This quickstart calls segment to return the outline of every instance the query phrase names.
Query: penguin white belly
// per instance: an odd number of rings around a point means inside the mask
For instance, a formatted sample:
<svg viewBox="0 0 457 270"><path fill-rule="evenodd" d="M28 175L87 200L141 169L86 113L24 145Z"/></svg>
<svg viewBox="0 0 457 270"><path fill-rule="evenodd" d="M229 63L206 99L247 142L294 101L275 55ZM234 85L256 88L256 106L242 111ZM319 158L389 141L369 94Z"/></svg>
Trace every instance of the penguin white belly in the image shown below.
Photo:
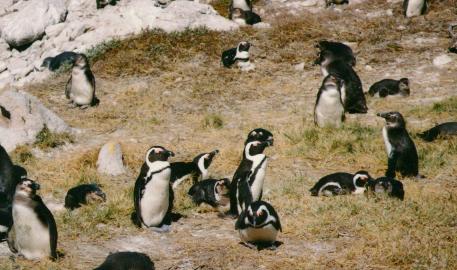
<svg viewBox="0 0 457 270"><path fill-rule="evenodd" d="M166 170L153 176L153 177L146 186L143 196L140 201L141 213L143 222L148 226L159 226L162 222L168 210L169 204L169 180L171 169Z"/></svg>
<svg viewBox="0 0 457 270"><path fill-rule="evenodd" d="M72 77L70 97L76 104L81 105L87 105L91 104L94 90L90 81L88 81L85 75L83 70L77 69L72 70Z"/></svg>
<svg viewBox="0 0 457 270"><path fill-rule="evenodd" d="M278 232L274 226L270 224L267 225L261 228L257 228L247 227L249 228L239 230L240 237L243 242L268 242L272 243L276 241L277 236Z"/></svg>
<svg viewBox="0 0 457 270"><path fill-rule="evenodd" d="M325 90L321 95L318 101L316 108L316 114L317 122L318 126L323 127L328 126L341 127L342 121L342 116L344 113L344 109L340 99L340 93L336 90Z"/></svg>
<svg viewBox="0 0 457 270"><path fill-rule="evenodd" d="M246 0L233 0L232 8L238 8L243 10L244 11L249 11L251 10L249 6L248 5Z"/></svg>
<svg viewBox="0 0 457 270"><path fill-rule="evenodd" d="M51 253L50 248L50 240L49 229L41 223L33 209L27 206L14 204L13 209L13 215L15 235L15 241L14 239L15 247L18 252L28 259L39 259L50 256Z"/></svg>
<svg viewBox="0 0 457 270"><path fill-rule="evenodd" d="M363 187L356 187L356 189L351 193L356 195L360 194L364 194L365 190L367 189Z"/></svg>
<svg viewBox="0 0 457 270"><path fill-rule="evenodd" d="M424 3L425 5L425 0L409 0L408 3L407 7L406 14L407 17L420 16Z"/></svg>
<svg viewBox="0 0 457 270"><path fill-rule="evenodd" d="M382 132L383 137L386 149L387 155L390 156L392 151L392 146L390 142L389 141L386 127L383 127Z"/></svg>
<svg viewBox="0 0 457 270"><path fill-rule="evenodd" d="M321 73L322 73L324 78L329 75L329 73L327 69L325 67L321 66Z"/></svg>
<svg viewBox="0 0 457 270"><path fill-rule="evenodd" d="M254 180L251 186L251 191L253 199L253 201L257 201L260 200L260 196L262 192L264 183L265 175L266 175L267 159L265 159L265 161L261 164L259 169L258 170ZM265 155L262 155L262 160L264 156ZM259 166L258 163L257 166Z"/></svg>
<svg viewBox="0 0 457 270"><path fill-rule="evenodd" d="M334 186L340 189L341 189L341 185L339 183L335 182L329 182L325 184L319 189L319 190L318 194L322 194L324 196L331 196L334 194L331 192L324 191L326 190L324 189L330 186Z"/></svg>

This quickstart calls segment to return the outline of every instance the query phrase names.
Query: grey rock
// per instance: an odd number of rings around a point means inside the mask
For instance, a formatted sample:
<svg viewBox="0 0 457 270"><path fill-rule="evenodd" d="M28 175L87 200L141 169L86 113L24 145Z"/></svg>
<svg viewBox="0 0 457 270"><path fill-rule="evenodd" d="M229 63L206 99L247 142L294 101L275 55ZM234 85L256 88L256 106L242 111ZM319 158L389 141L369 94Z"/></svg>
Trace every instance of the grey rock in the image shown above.
<svg viewBox="0 0 457 270"><path fill-rule="evenodd" d="M121 146L118 142L108 142L100 150L97 162L97 169L99 173L115 176L123 174L126 172L123 162L123 158Z"/></svg>

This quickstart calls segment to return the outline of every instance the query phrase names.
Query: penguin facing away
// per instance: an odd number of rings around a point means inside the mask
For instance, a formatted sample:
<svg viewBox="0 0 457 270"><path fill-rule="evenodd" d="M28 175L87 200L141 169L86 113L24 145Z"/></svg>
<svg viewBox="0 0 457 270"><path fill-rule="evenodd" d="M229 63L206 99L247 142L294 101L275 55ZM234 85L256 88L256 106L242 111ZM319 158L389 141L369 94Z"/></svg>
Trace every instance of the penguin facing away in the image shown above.
<svg viewBox="0 0 457 270"><path fill-rule="evenodd" d="M410 95L409 79L407 78L401 78L400 80L386 79L384 79L373 84L370 88L368 92L369 95L372 96L378 95L380 97L385 97L389 95L399 95L405 97Z"/></svg>
<svg viewBox="0 0 457 270"><path fill-rule="evenodd" d="M70 102L82 108L86 108L89 106L96 106L99 102L95 95L95 78L90 68L88 58L83 54L79 54L75 57L75 61L73 65L71 75L67 83L65 91L66 98L70 100Z"/></svg>
<svg viewBox="0 0 457 270"><path fill-rule="evenodd" d="M440 137L453 136L457 135L457 122L448 122L437 125L430 129L418 134L419 137L425 141L430 142Z"/></svg>
<svg viewBox="0 0 457 270"><path fill-rule="evenodd" d="M366 192L368 196L371 193L386 193L389 195L388 196L397 198L401 200L404 200L404 191L403 184L399 181L393 178L389 177L381 177L374 180L375 179L370 179L367 184L367 190Z"/></svg>
<svg viewBox="0 0 457 270"><path fill-rule="evenodd" d="M102 202L106 201L106 195L100 188L97 184L84 184L71 188L67 193L65 199L65 208L72 210L80 207L83 205L88 204L94 202Z"/></svg>
<svg viewBox="0 0 457 270"><path fill-rule="evenodd" d="M324 40L320 40L314 47L319 49L318 56L314 63L316 65L326 66L327 65L334 61L340 60L344 62L350 66L356 66L356 59L354 54L351 48L343 43Z"/></svg>
<svg viewBox="0 0 457 270"><path fill-rule="evenodd" d="M382 130L382 133L388 157L388 167L385 175L388 177L394 178L396 174L396 171L399 171L403 177L413 176L420 177L418 169L418 154L414 143L410 137L408 132L406 129L406 123L402 115L398 112L388 112L384 113L378 113L377 116L384 118L386 123Z"/></svg>
<svg viewBox="0 0 457 270"><path fill-rule="evenodd" d="M134 211L131 217L133 223L139 227L148 228L153 228L154 231L163 232L168 231L171 223L171 214L173 199L173 193L170 184L171 167L167 159L175 154L161 146L152 146L147 152L144 164L143 164L139 175L135 183L134 194Z"/></svg>
<svg viewBox="0 0 457 270"><path fill-rule="evenodd" d="M118 252L109 254L104 262L98 267L93 270L155 270L154 264L152 260L147 255L143 253L135 252L123 251L125 252Z"/></svg>
<svg viewBox="0 0 457 270"><path fill-rule="evenodd" d="M364 171L359 171L354 174L347 173L343 172L334 173L323 177L309 190L312 196L330 196L335 195L358 194L363 194L366 190L365 186L368 181L372 179L368 172Z"/></svg>
<svg viewBox="0 0 457 270"><path fill-rule="evenodd" d="M192 197L193 202L198 205L205 203L215 208L220 207L225 207L229 202L229 189L230 181L226 178L217 180L215 179L209 179L203 180L193 185L188 191L188 195Z"/></svg>
<svg viewBox="0 0 457 270"><path fill-rule="evenodd" d="M235 224L235 229L239 231L241 241L247 246L251 248L256 248L259 250L266 248L274 250L280 244L276 241L278 232L282 231L280 220L278 215L273 207L268 203L264 201L256 201L249 205L239 216Z"/></svg>
<svg viewBox="0 0 457 270"><path fill-rule="evenodd" d="M320 88L318 92L316 101L314 109L314 124L320 127L330 126L340 128L345 119L344 107L341 95L341 90L344 85L344 82L337 78L331 75L327 75L329 76L325 77Z"/></svg>
<svg viewBox="0 0 457 270"><path fill-rule="evenodd" d="M405 17L411 17L423 15L426 13L428 6L427 0L404 0L403 3L403 13Z"/></svg>
<svg viewBox="0 0 457 270"><path fill-rule="evenodd" d="M171 175L170 182L175 190L178 186L178 185L191 176L194 184L198 182L200 178L203 180L208 178L208 169L212 162L214 158L219 152L219 150L215 150L208 153L203 153L198 155L194 158L192 162L174 162L170 163L171 169Z"/></svg>
<svg viewBox="0 0 457 270"><path fill-rule="evenodd" d="M17 184L14 197L12 210L13 224L8 233L8 246L13 253L17 253L31 260L49 257L53 259L57 259L57 239L58 237L56 224L52 214L43 202L41 197L35 193L41 186L37 183L29 179L23 179Z"/></svg>

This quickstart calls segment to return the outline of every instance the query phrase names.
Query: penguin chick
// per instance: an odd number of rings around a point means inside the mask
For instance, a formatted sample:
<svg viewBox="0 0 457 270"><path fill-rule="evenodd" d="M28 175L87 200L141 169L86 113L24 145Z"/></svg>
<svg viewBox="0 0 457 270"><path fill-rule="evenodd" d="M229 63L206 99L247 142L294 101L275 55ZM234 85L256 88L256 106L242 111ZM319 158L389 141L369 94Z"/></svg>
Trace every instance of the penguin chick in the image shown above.
<svg viewBox="0 0 457 270"><path fill-rule="evenodd" d="M276 241L278 232L282 231L280 220L278 215L273 207L268 203L264 201L256 201L249 205L240 215L235 224L235 229L239 231L241 241L250 248L256 248L259 250L265 248L276 249L278 244Z"/></svg>
<svg viewBox="0 0 457 270"><path fill-rule="evenodd" d="M97 184L84 184L71 188L67 193L65 199L65 208L72 210L80 207L83 205L95 202L106 202L106 195L100 188Z"/></svg>
<svg viewBox="0 0 457 270"><path fill-rule="evenodd" d="M188 191L188 195L192 197L193 202L198 205L205 203L215 208L223 208L227 206L229 202L229 189L230 181L226 178L217 180L215 179L209 179L201 181L193 185Z"/></svg>
<svg viewBox="0 0 457 270"><path fill-rule="evenodd" d="M219 152L219 150L215 150L208 153L203 153L198 155L194 158L192 162L174 162L170 163L171 171L171 175L170 182L172 185L173 189L176 189L180 183L181 183L186 179L192 176L193 184L196 184L199 180L199 179L203 180L208 178L208 170L214 158Z"/></svg>
<svg viewBox="0 0 457 270"><path fill-rule="evenodd" d="M426 13L428 6L427 0L404 0L403 3L403 13L405 17L411 17L423 15Z"/></svg>
<svg viewBox="0 0 457 270"><path fill-rule="evenodd" d="M35 192L40 189L40 185L34 181L27 179L23 179L17 184L14 197L12 210L13 224L8 234L8 245L11 251L19 254L30 260L39 259L49 257L53 259L57 259L57 227L53 216L40 197Z"/></svg>
<svg viewBox="0 0 457 270"><path fill-rule="evenodd" d="M118 252L109 254L103 264L93 270L155 270L154 264L151 260L146 254L137 252L132 252L127 251L123 252Z"/></svg>
<svg viewBox="0 0 457 270"><path fill-rule="evenodd" d="M249 42L243 41L244 42L240 42L236 48L232 48L223 52L222 55L221 60L224 66L224 67L229 68L234 64L236 63L239 68L243 71L248 71L254 69L255 65L250 62L249 48L250 50L251 45Z"/></svg>
<svg viewBox="0 0 457 270"><path fill-rule="evenodd" d="M65 91L66 98L76 105L86 109L89 106L96 106L99 102L95 95L95 78L90 68L89 63L87 57L83 54L79 54L75 57L75 61L72 70L71 75L67 83Z"/></svg>
<svg viewBox="0 0 457 270"><path fill-rule="evenodd" d="M367 184L367 195L371 193L387 193L389 196L397 198L401 200L405 199L404 198L404 193L403 184L399 181L393 178L387 177L380 177L375 180L373 179L369 180Z"/></svg>
<svg viewBox="0 0 457 270"><path fill-rule="evenodd" d="M338 195L355 194L363 194L366 189L365 186L368 181L372 179L368 172L364 171L359 171L354 174L347 173L343 172L334 173L323 177L309 190L312 196L317 196L321 195L326 196Z"/></svg>
<svg viewBox="0 0 457 270"><path fill-rule="evenodd" d="M139 175L135 183L134 194L134 211L131 216L133 223L139 227L150 228L159 232L163 232L168 231L171 223L171 213L173 202L173 191L170 185L170 177L171 173L170 164L167 159L175 154L161 146L153 146L147 151L146 156Z"/></svg>
<svg viewBox="0 0 457 270"><path fill-rule="evenodd" d="M406 123L402 115L398 112L389 112L385 113L379 113L376 115L383 118L387 121L383 128L382 133L388 157L388 167L385 176L394 178L396 174L395 172L399 171L403 177L412 176L420 177L418 169L418 154L414 143L410 137L408 132L406 129Z"/></svg>
<svg viewBox="0 0 457 270"><path fill-rule="evenodd" d="M405 97L410 95L409 79L407 78L401 78L400 80L386 79L384 79L373 84L370 88L368 92L369 96L375 96L376 94L380 97L385 97L389 95L399 95Z"/></svg>
<svg viewBox="0 0 457 270"><path fill-rule="evenodd" d="M320 88L318 92L314 110L314 122L316 126L323 127L330 126L340 128L345 119L344 107L343 102L341 96L341 90L345 83L332 75L327 75L329 76L325 77Z"/></svg>
<svg viewBox="0 0 457 270"><path fill-rule="evenodd" d="M443 123L436 126L428 130L421 133L417 134L419 137L425 141L429 142L433 141L439 137L452 136L453 136L457 135L457 122L446 122L448 123Z"/></svg>

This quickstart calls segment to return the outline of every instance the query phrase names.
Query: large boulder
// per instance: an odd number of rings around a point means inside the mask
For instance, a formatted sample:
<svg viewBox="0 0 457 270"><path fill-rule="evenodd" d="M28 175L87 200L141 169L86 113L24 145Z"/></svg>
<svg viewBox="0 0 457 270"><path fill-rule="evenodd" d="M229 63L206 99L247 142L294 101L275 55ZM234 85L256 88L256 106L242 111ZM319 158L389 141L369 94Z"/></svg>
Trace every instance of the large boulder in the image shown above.
<svg viewBox="0 0 457 270"><path fill-rule="evenodd" d="M2 37L10 46L15 48L28 45L41 38L45 34L45 30L48 26L59 23L65 20L66 14L67 12L65 0L31 0L23 3L25 4L16 12L5 15L2 19Z"/></svg>
<svg viewBox="0 0 457 270"><path fill-rule="evenodd" d="M53 112L45 107L37 98L23 91L6 91L0 95L0 104L6 111L9 119L4 121L0 127L0 144L9 152L13 150L19 145L35 142L37 134L42 131L45 125L51 132L60 133L74 131L66 123ZM1 117L5 118L5 114L0 116Z"/></svg>
<svg viewBox="0 0 457 270"><path fill-rule="evenodd" d="M99 173L115 176L123 174L126 172L123 162L123 157L120 143L112 142L108 142L100 150L97 162L97 169Z"/></svg>

